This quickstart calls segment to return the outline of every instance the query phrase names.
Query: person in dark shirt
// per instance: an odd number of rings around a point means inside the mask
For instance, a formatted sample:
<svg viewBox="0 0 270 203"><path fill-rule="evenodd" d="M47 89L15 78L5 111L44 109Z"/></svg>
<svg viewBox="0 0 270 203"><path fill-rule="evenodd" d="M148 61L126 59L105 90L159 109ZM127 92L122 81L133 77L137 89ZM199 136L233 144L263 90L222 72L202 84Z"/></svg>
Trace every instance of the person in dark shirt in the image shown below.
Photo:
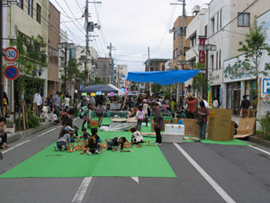
<svg viewBox="0 0 270 203"><path fill-rule="evenodd" d="M242 119L246 118L245 117L249 118L248 113L248 109L250 105L250 101L246 99L246 95L243 96L243 101L242 99L240 109L242 109Z"/></svg>
<svg viewBox="0 0 270 203"><path fill-rule="evenodd" d="M111 141L110 139L106 141L107 143L107 150L111 150L110 149L114 152L116 151L119 144L121 144L121 150L123 150L124 144L126 142L126 138L124 137L114 137Z"/></svg>
<svg viewBox="0 0 270 203"><path fill-rule="evenodd" d="M89 139L90 135L86 130L85 126L84 128L83 126L81 130L83 134L83 136L80 136L80 139L84 139L84 141Z"/></svg>
<svg viewBox="0 0 270 203"><path fill-rule="evenodd" d="M97 128L92 128L91 130L91 134L93 134L89 137L88 142L88 148L90 149L85 152L89 155L95 154L93 153L100 154L99 150L100 148L101 139L100 138L97 134Z"/></svg>

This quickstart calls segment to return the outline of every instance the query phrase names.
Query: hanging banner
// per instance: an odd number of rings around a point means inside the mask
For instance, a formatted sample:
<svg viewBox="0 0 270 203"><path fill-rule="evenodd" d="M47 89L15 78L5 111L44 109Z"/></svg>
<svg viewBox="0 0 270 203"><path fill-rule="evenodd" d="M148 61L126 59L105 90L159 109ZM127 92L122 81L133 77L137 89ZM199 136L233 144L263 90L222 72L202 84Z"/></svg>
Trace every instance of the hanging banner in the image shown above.
<svg viewBox="0 0 270 203"><path fill-rule="evenodd" d="M199 50L199 62L200 64L204 64L205 62L205 51L201 50L200 52ZM199 45L204 46L205 46L205 38L200 38L199 41Z"/></svg>
<svg viewBox="0 0 270 203"><path fill-rule="evenodd" d="M212 96L210 87L208 87L208 100L209 108L210 108L214 107L212 105Z"/></svg>

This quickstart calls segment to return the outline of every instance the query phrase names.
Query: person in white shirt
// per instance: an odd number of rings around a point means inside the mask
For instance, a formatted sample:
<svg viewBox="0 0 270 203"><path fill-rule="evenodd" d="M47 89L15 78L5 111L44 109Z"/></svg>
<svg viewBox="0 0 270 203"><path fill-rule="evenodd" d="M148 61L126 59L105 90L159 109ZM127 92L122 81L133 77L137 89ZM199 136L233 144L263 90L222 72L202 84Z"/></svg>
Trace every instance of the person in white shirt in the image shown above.
<svg viewBox="0 0 270 203"><path fill-rule="evenodd" d="M216 96L213 102L213 108L218 108L219 106L219 104L217 99Z"/></svg>
<svg viewBox="0 0 270 203"><path fill-rule="evenodd" d="M34 95L33 103L36 103L37 105L37 110L36 113L37 111L37 116L40 116L40 112L42 104L42 98L40 94L40 91Z"/></svg>
<svg viewBox="0 0 270 203"><path fill-rule="evenodd" d="M201 99L201 101L203 101L206 108L208 109L209 107L209 105L207 101L206 101L204 96L202 96Z"/></svg>

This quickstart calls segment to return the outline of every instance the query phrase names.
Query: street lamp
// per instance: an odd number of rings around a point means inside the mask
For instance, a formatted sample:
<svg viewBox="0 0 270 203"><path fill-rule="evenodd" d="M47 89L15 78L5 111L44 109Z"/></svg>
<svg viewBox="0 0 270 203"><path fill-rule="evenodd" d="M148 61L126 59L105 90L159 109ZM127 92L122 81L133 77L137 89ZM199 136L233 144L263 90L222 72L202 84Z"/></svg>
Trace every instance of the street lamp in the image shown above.
<svg viewBox="0 0 270 203"><path fill-rule="evenodd" d="M64 94L66 94L66 76L67 60L67 50L70 49L75 49L75 44L73 43L64 42L62 43L58 43L57 46L58 49L65 49L65 65L64 69L65 73L64 90Z"/></svg>

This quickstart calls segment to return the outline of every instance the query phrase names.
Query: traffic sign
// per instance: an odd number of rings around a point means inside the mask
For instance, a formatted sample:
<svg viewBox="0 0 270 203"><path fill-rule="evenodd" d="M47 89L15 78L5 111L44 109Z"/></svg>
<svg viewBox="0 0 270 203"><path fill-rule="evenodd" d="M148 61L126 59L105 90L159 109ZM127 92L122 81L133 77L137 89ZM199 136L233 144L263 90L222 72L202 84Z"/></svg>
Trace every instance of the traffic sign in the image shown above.
<svg viewBox="0 0 270 203"><path fill-rule="evenodd" d="M4 73L7 79L13 80L17 79L19 75L19 71L17 67L12 65L13 66L7 66L4 71Z"/></svg>
<svg viewBox="0 0 270 203"><path fill-rule="evenodd" d="M7 61L13 61L17 60L17 59L19 55L19 54L16 48L12 47L7 47L4 52L6 53L5 58Z"/></svg>

